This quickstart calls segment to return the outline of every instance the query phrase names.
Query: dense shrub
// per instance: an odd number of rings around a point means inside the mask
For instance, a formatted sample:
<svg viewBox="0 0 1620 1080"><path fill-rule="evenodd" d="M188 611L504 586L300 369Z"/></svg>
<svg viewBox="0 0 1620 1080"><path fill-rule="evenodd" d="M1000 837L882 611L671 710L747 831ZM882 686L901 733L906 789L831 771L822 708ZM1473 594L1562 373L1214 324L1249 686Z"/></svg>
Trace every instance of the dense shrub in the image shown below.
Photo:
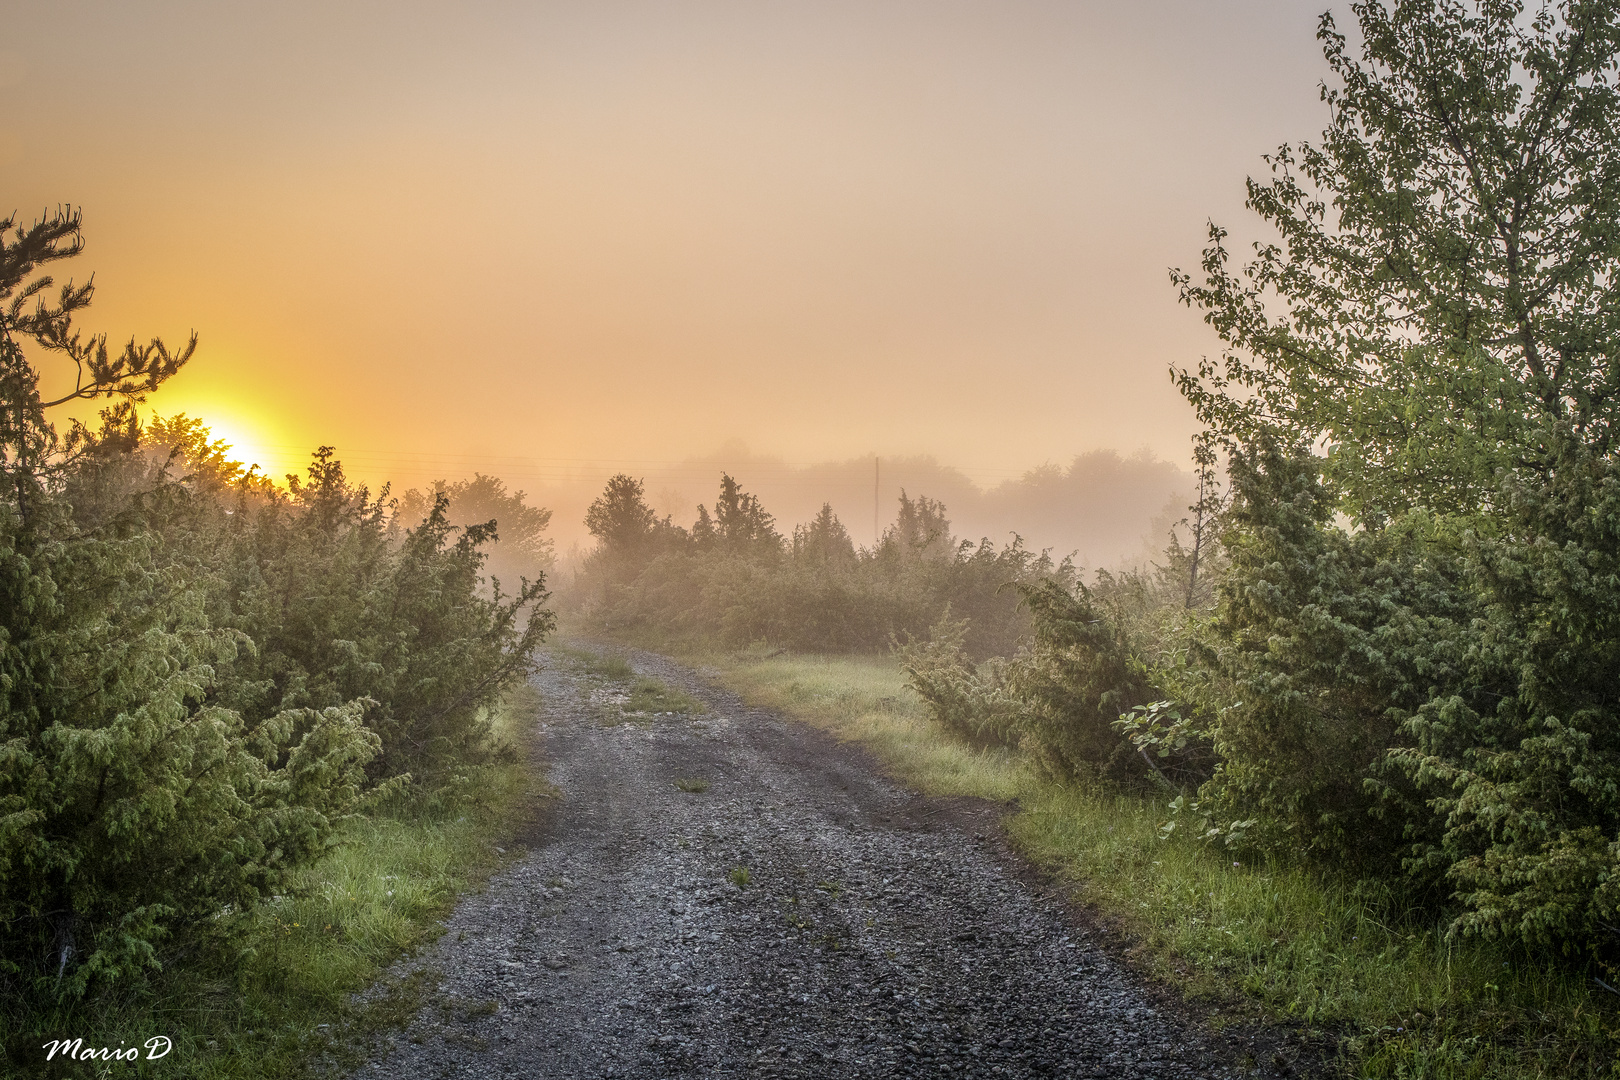
<svg viewBox="0 0 1620 1080"><path fill-rule="evenodd" d="M1472 534L1465 554L1480 613L1469 629L1463 676L1425 702L1405 726L1410 743L1393 751L1392 760L1428 797L1434 821L1415 848L1411 865L1417 872L1442 870L1465 906L1458 928L1545 944L1615 943L1613 927L1620 919L1620 631L1620 468L1562 432L1549 438L1544 459L1502 485L1505 527L1493 535Z"/></svg>
<svg viewBox="0 0 1620 1080"><path fill-rule="evenodd" d="M1017 745L1024 726L1024 703L1005 686L1004 667L997 657L976 666L962 647L967 629L967 620L953 620L948 615L932 628L927 639L910 639L896 645L896 656L911 688L921 697L933 719L945 730L971 744L982 746Z"/></svg>
<svg viewBox="0 0 1620 1080"><path fill-rule="evenodd" d="M1120 781L1142 776L1142 765L1129 742L1119 734L1114 722L1130 708L1159 697L1144 667L1137 661L1119 621L1103 610L1090 590L1082 585L1072 591L1054 582L1020 589L1034 617L1035 633L1031 650L1009 669L1006 679L1009 691L1026 705L1022 719L1024 742L1047 771L1064 778L1100 774Z"/></svg>
<svg viewBox="0 0 1620 1080"><path fill-rule="evenodd" d="M1154 732L1120 723L1122 715L1160 700L1174 672L1149 660L1166 634L1179 630L1182 592L1171 585L1180 568L1159 568L1158 574L1099 574L1095 586L1052 580L1017 585L1019 596L1033 623L1033 635L1011 656L977 662L961 647L966 623L940 622L925 641L909 642L896 651L910 683L939 724L972 742L1022 747L1045 773L1061 781L1080 779L1105 780L1130 788L1192 777L1189 767L1207 746L1146 747Z"/></svg>
<svg viewBox="0 0 1620 1080"><path fill-rule="evenodd" d="M1403 722L1439 687L1457 687L1471 608L1455 538L1444 521L1416 513L1387 528L1350 533L1332 524L1333 503L1321 481L1319 459L1264 446L1230 461L1235 498L1225 542L1231 566L1219 585L1217 613L1206 637L1212 704L1208 729L1219 763L1200 804L1217 836L1252 849L1317 856L1377 872L1395 864L1405 830L1424 826L1409 787L1382 767L1387 750L1404 743Z"/></svg>
<svg viewBox="0 0 1620 1080"><path fill-rule="evenodd" d="M495 535L494 522L456 529L448 524L448 495L438 495L424 520L404 529L382 500L348 483L338 462L324 448L316 454L306 482L294 479L287 494L271 491L250 508L209 507L203 528L216 529L226 552L220 602L221 618L256 645L222 669L217 693L221 702L253 719L285 708L325 708L357 698L369 700L368 725L383 736L383 748L369 770L375 779L412 773L417 784L435 790L484 753L484 716L506 685L526 670L530 654L553 622L537 602L544 600L542 581L521 581L514 597L480 589L483 548Z"/></svg>
<svg viewBox="0 0 1620 1080"><path fill-rule="evenodd" d="M216 669L250 644L208 625L199 588L154 558L154 538L127 527L89 535L77 529L67 506L35 491L26 526L14 506L0 505L0 981L76 996L94 980L124 979L156 961L155 947L176 927L206 921L224 905L244 905L278 888L289 867L321 850L336 818L351 808L380 739L361 724L362 702L317 711L279 711L250 725L240 714L207 702Z"/></svg>

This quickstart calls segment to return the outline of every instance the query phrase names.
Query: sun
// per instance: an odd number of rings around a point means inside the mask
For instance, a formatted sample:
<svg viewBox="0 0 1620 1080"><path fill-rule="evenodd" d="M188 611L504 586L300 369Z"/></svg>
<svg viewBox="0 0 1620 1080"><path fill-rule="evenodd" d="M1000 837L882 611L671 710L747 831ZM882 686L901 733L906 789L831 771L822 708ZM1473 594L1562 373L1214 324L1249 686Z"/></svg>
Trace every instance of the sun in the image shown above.
<svg viewBox="0 0 1620 1080"><path fill-rule="evenodd" d="M240 463L246 469L257 466L260 474L276 477L285 471L289 462L296 466L297 457L273 435L269 424L251 420L235 409L205 408L190 414L208 427L211 441L220 441L227 444L226 459Z"/></svg>
<svg viewBox="0 0 1620 1080"><path fill-rule="evenodd" d="M261 451L262 442L251 434L248 428L233 420L225 420L216 415L205 415L198 417L209 429L213 440L224 442L229 448L226 457L245 466L259 464L263 469L265 456Z"/></svg>

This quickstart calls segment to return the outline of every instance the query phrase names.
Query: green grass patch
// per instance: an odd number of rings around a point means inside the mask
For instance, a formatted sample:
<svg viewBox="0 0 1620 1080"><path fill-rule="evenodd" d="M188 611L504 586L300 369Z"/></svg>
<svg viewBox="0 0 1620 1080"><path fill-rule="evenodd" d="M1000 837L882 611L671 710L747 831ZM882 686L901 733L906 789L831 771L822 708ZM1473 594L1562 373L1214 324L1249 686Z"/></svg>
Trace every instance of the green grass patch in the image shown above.
<svg viewBox="0 0 1620 1080"><path fill-rule="evenodd" d="M629 697L623 708L628 713L643 713L647 714L668 713L694 715L705 711L701 703L682 691L649 677L638 676L633 683Z"/></svg>
<svg viewBox="0 0 1620 1080"><path fill-rule="evenodd" d="M331 854L302 870L289 894L240 918L229 946L211 953L177 958L140 988L116 988L91 1001L46 1012L0 1001L0 1018L9 1030L5 1075L34 1077L106 1075L224 1080L228 1078L292 1078L357 1065L376 1031L406 1022L424 1002L424 977L373 987L389 963L435 938L457 895L480 882L499 863L516 821L549 792L524 753L538 700L532 689L524 685L492 717L497 735L515 750L499 763L469 771L471 797L440 806L400 805L346 823ZM139 1046L156 1035L172 1039L173 1050L159 1059L100 1063L47 1063L41 1044L59 1038L83 1038L87 1047ZM367 1003L357 1005L353 995L370 987Z"/></svg>
<svg viewBox="0 0 1620 1080"><path fill-rule="evenodd" d="M621 657L601 654L582 648L564 645L551 645L551 650L554 655L568 662L588 674L615 681L628 681L634 677L634 672L628 661Z"/></svg>
<svg viewBox="0 0 1620 1080"><path fill-rule="evenodd" d="M628 716L647 716L662 714L696 715L706 711L701 702L682 691L652 677L636 675L629 663L621 657L601 654L577 646L553 645L553 654L588 674L616 683L629 683L628 696L618 705L618 711Z"/></svg>
<svg viewBox="0 0 1620 1080"><path fill-rule="evenodd" d="M1447 1080L1611 1075L1620 1038L1615 1009L1578 976L1477 939L1446 940L1440 925L1402 917L1391 899L1373 897L1325 874L1290 866L1248 866L1178 830L1161 839L1160 830L1169 817L1164 800L1127 797L1095 788L1059 786L1039 777L1018 752L966 748L932 723L895 664L886 658L702 655L727 685L754 703L774 707L869 748L898 778L929 794L975 796L1012 803L1006 823L1012 838L1027 855L1065 880L1074 893L1142 946L1138 953L1155 974L1206 1000L1339 1040L1347 1073L1371 1078Z"/></svg>

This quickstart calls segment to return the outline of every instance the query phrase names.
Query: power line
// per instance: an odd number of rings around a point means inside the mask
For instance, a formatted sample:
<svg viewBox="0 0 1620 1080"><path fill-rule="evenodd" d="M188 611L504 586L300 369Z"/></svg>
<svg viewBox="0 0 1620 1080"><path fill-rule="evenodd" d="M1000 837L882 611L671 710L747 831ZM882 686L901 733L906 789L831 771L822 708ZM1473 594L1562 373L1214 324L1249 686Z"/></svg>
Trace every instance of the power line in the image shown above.
<svg viewBox="0 0 1620 1080"><path fill-rule="evenodd" d="M339 461L359 465L391 465L453 469L471 467L492 472L514 468L533 478L569 479L608 469L643 468L657 471L662 479L712 479L714 470L727 468L746 469L750 471L848 469L855 461L753 461L737 463L638 458L535 457L468 453L413 451L370 448L346 448L337 444L335 456ZM934 461L933 468L972 477L1013 479L1025 476L1034 469L957 465ZM274 453L281 462L305 462L314 448L281 444L260 444L252 450Z"/></svg>

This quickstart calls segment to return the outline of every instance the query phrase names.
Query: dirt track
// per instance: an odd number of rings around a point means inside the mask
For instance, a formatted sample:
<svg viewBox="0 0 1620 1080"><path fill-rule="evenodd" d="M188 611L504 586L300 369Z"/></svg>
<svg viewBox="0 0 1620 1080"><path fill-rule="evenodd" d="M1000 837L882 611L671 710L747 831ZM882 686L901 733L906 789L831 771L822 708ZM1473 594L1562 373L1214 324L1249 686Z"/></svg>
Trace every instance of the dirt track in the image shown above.
<svg viewBox="0 0 1620 1080"><path fill-rule="evenodd" d="M1012 863L999 839L994 806L917 797L884 779L862 753L764 710L751 709L664 657L631 652L635 669L680 687L709 705L709 716L604 725L603 684L561 663L548 666L535 680L545 699L540 746L561 795L525 853L457 908L440 943L400 969L425 968L438 983L433 1001L355 1077L661 1078L666 1077L1218 1077L1248 1075L1232 1046L1190 1026L1094 943L1091 935ZM708 781L703 793L680 791L681 779ZM746 866L750 882L740 889L728 876Z"/></svg>

